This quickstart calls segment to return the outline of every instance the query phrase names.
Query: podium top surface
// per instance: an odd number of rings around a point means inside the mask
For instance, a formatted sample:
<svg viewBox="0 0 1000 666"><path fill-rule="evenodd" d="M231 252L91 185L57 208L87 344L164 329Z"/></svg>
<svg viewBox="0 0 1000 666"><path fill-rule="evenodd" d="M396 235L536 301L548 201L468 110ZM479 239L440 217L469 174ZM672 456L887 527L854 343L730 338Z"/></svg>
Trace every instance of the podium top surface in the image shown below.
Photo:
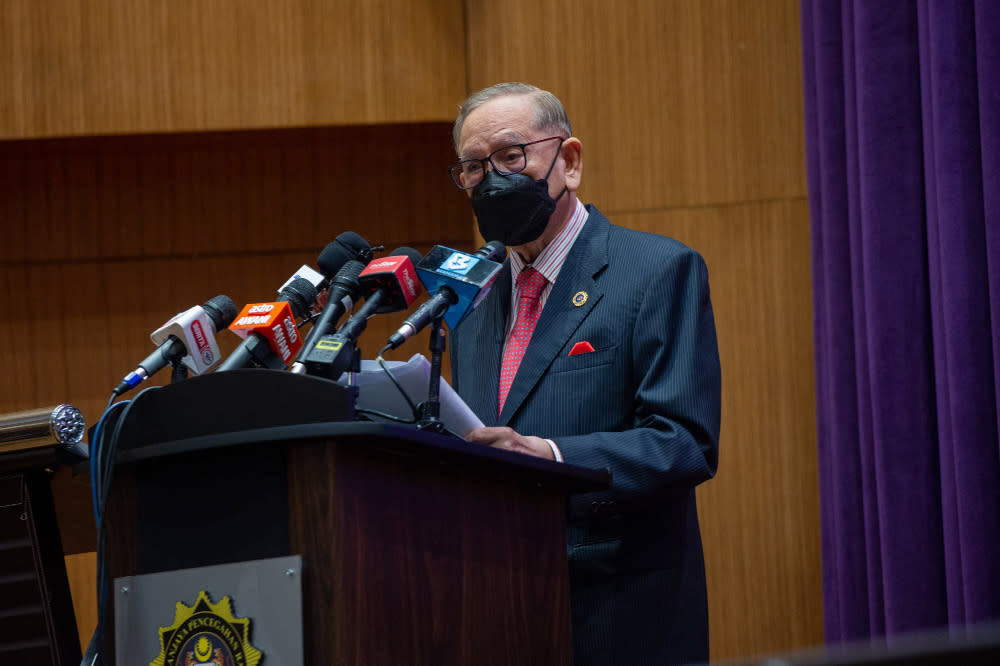
<svg viewBox="0 0 1000 666"><path fill-rule="evenodd" d="M610 487L610 472L579 467L494 448L400 424L355 420L355 390L323 379L255 368L195 377L171 386L151 388L138 395L123 417L117 462L126 465L156 458L218 448L317 439L369 443L381 450L471 465L483 465L515 473L541 483L555 483L570 492L590 492Z"/></svg>

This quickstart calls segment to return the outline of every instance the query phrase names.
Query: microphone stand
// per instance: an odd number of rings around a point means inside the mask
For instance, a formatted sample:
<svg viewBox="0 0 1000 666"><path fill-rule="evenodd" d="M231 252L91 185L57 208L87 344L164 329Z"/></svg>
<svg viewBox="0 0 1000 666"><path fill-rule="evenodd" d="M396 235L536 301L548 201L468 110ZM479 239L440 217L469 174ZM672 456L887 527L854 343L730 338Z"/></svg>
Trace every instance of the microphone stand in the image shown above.
<svg viewBox="0 0 1000 666"><path fill-rule="evenodd" d="M442 354L446 347L447 337L442 323L444 312L441 315L432 320L429 347L431 354L431 365L427 400L419 404L419 420L417 424L417 429L441 433L445 432L444 424L440 419L440 379L442 364Z"/></svg>
<svg viewBox="0 0 1000 666"><path fill-rule="evenodd" d="M172 367L170 384L175 384L188 378L188 368L178 359L174 359L170 361L171 369Z"/></svg>

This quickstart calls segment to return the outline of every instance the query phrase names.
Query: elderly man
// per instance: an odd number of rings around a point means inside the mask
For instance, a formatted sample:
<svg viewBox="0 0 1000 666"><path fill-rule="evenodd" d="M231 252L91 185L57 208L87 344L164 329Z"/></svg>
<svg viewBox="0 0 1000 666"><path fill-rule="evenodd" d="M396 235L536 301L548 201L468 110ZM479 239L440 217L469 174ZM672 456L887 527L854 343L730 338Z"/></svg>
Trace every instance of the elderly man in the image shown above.
<svg viewBox="0 0 1000 666"><path fill-rule="evenodd" d="M484 239L503 241L512 251L491 293L452 335L453 385L487 426L468 435L472 441L587 467L611 469L614 484L609 491L572 497L568 504L568 542L575 664L655 664L699 662L708 660L707 606L704 567L694 487L716 473L719 429L720 371L706 266L698 254L675 240L613 226L597 209L576 199L583 171L582 142L573 136L563 105L551 93L521 83L504 83L476 92L464 102L453 130L460 161L449 170L456 185L467 193Z"/></svg>

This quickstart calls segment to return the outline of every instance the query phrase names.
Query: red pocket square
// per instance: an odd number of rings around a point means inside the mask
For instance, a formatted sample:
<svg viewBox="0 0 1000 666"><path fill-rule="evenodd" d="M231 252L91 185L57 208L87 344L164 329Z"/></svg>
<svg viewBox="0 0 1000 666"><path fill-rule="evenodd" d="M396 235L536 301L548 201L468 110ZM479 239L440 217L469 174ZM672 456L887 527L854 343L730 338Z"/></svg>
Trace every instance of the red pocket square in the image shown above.
<svg viewBox="0 0 1000 666"><path fill-rule="evenodd" d="M593 352L594 350L593 346L589 342L585 341L580 341L575 344L571 350L568 355L571 356L586 353Z"/></svg>

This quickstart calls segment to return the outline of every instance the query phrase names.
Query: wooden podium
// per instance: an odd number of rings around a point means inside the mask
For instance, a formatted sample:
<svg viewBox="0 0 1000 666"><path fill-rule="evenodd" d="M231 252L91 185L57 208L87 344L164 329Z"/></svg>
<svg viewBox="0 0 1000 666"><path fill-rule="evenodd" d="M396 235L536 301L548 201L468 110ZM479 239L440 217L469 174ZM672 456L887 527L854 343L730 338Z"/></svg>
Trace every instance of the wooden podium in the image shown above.
<svg viewBox="0 0 1000 666"><path fill-rule="evenodd" d="M353 391L322 379L262 370L212 374L140 394L122 418L118 464L108 510L110 578L291 555L302 556L304 657L307 664L565 664L572 663L565 525L565 495L607 487L608 473L532 458L402 426L353 420Z"/></svg>

